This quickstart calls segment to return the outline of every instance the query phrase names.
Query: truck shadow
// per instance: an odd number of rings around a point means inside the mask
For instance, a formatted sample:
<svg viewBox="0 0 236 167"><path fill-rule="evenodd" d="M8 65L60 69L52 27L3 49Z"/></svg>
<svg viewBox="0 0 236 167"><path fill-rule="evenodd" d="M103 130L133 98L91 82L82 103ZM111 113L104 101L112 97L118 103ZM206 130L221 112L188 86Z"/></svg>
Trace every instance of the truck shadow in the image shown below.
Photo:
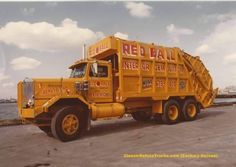
<svg viewBox="0 0 236 167"><path fill-rule="evenodd" d="M106 121L102 121L92 126L89 132L87 132L85 136L87 137L100 136L108 134L116 133L124 131L127 131L125 132L132 130L144 128L146 127L157 126L158 124L155 120L151 120L146 122L138 122L134 120L133 121L131 117L130 119L121 120L109 122L107 123Z"/></svg>
<svg viewBox="0 0 236 167"><path fill-rule="evenodd" d="M133 130L138 129L149 127L154 127L165 125L164 123L155 121L156 120L152 120L144 122L138 122L134 120L131 118L127 118L123 120L108 120L108 123L106 120L102 121L93 125L92 126L89 132L86 133L84 137L102 136L104 135L121 132L124 131L129 131ZM216 117L226 113L226 112L219 109L220 110L212 111L204 111L200 113L195 121L207 121L207 118L212 117ZM185 123L185 121L181 121L180 123ZM171 125L169 126L174 126L178 124L173 124L175 125Z"/></svg>
<svg viewBox="0 0 236 167"><path fill-rule="evenodd" d="M221 109L217 110L213 110L215 111L210 110L206 111L201 111L201 112L198 116L197 120L201 120L205 119L209 117L215 117L219 116L223 114L226 114L226 111L220 110Z"/></svg>

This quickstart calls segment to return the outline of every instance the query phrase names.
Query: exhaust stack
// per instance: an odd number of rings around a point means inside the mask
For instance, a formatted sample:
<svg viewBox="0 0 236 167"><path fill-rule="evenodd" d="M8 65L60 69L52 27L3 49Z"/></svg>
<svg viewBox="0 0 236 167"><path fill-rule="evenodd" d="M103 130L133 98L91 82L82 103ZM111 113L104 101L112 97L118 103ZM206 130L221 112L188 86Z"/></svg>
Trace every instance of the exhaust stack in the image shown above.
<svg viewBox="0 0 236 167"><path fill-rule="evenodd" d="M86 44L83 44L83 59L85 60L87 58L86 53Z"/></svg>

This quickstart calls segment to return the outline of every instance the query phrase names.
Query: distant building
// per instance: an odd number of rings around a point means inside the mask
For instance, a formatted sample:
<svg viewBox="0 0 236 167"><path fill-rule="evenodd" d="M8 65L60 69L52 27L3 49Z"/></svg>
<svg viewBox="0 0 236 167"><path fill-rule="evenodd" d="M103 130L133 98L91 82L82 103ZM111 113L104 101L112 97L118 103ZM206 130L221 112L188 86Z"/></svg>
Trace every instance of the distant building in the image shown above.
<svg viewBox="0 0 236 167"><path fill-rule="evenodd" d="M231 95L236 95L236 91L232 90L234 91L228 91L228 94Z"/></svg>
<svg viewBox="0 0 236 167"><path fill-rule="evenodd" d="M0 99L0 103L16 103L18 101L14 98L9 98L11 99Z"/></svg>
<svg viewBox="0 0 236 167"><path fill-rule="evenodd" d="M219 93L221 95L236 95L236 86L229 86L225 87L225 88L220 90Z"/></svg>

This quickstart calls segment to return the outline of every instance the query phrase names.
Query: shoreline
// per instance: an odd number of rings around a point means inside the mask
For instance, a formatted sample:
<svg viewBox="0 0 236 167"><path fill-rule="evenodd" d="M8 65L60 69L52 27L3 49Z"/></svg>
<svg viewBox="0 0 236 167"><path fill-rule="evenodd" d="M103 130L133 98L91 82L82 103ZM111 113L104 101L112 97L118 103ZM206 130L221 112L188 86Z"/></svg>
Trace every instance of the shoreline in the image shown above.
<svg viewBox="0 0 236 167"><path fill-rule="evenodd" d="M11 103L15 104L18 102L0 102L0 104L13 104Z"/></svg>
<svg viewBox="0 0 236 167"><path fill-rule="evenodd" d="M23 123L21 119L19 118L15 118L13 119L3 119L1 120L0 118L0 128L3 127L7 126L11 126L24 125L28 123ZM209 107L207 108L214 108L226 106L231 106L235 104L236 104L236 102L218 102L220 103L216 103L212 105Z"/></svg>
<svg viewBox="0 0 236 167"><path fill-rule="evenodd" d="M17 118L13 119L6 119L0 120L0 127L9 126L23 125L22 120L20 118Z"/></svg>

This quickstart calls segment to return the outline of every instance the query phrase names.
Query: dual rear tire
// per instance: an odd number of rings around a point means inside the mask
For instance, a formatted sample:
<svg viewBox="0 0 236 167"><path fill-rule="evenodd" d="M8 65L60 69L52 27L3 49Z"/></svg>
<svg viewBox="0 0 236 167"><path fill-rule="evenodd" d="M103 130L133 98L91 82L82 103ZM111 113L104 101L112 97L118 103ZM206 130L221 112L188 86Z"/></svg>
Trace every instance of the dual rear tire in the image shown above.
<svg viewBox="0 0 236 167"><path fill-rule="evenodd" d="M173 124L178 123L181 119L182 118L186 121L192 121L196 119L197 115L199 112L199 108L195 100L191 99L188 99L184 101L182 106L181 107L177 100L171 99L164 103L163 109L163 113L161 116L163 122L167 124Z"/></svg>
<svg viewBox="0 0 236 167"><path fill-rule="evenodd" d="M200 111L199 107L196 101L192 99L187 99L184 104L182 108L183 116L185 121L192 121L196 119L198 114Z"/></svg>

